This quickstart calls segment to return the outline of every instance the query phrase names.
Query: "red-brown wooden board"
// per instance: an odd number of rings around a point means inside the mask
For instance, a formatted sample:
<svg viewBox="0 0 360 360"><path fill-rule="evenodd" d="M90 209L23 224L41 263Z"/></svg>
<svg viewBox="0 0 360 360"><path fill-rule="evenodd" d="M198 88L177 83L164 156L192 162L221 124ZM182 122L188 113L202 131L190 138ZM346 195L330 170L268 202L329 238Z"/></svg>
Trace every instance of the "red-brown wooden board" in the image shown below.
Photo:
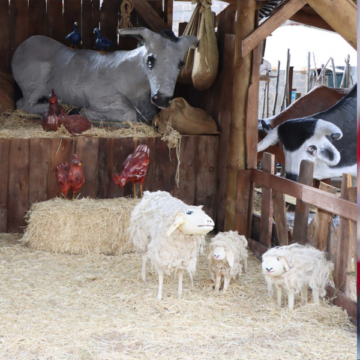
<svg viewBox="0 0 360 360"><path fill-rule="evenodd" d="M10 71L9 63L10 57L10 37L9 14L9 0L0 0L0 71L6 72Z"/></svg>
<svg viewBox="0 0 360 360"><path fill-rule="evenodd" d="M99 139L92 137L78 137L76 143L76 153L82 162L82 166L85 179L85 182L80 191L80 198L87 197L96 198L98 185L98 159Z"/></svg>
<svg viewBox="0 0 360 360"><path fill-rule="evenodd" d="M116 198L129 195L133 196L133 185L131 182L127 183L124 187L121 188L113 183L113 177L116 173L120 175L122 171L122 165L125 160L127 156L133 153L135 149L135 144L133 138L126 138L114 139L113 156L113 166L110 185L110 193L109 198Z"/></svg>
<svg viewBox="0 0 360 360"><path fill-rule="evenodd" d="M138 143L138 145L145 144L148 146L149 150L149 165L143 186L143 191L156 191L157 189L155 182L155 173L157 157L156 148L156 138L139 138Z"/></svg>
<svg viewBox="0 0 360 360"><path fill-rule="evenodd" d="M10 141L10 139L0 139L0 184L1 188L0 193L0 233L7 232L7 220L8 208L7 204L8 192L8 187L9 165Z"/></svg>
<svg viewBox="0 0 360 360"><path fill-rule="evenodd" d="M92 0L92 17L91 36L91 44L90 48L93 49L95 49L95 43L96 37L94 33L93 35L93 30L100 27L100 0Z"/></svg>
<svg viewBox="0 0 360 360"><path fill-rule="evenodd" d="M29 208L36 202L44 201L47 200L48 181L49 179L48 175L49 169L51 146L51 139L43 138L31 138L29 151L30 149L29 164Z"/></svg>
<svg viewBox="0 0 360 360"><path fill-rule="evenodd" d="M239 170L238 180L237 187L236 215L235 222L235 229L242 235L247 236L248 230L248 222L249 212L250 198L249 198L251 186L251 182L250 180L251 176L251 172L248 170L241 169L243 170Z"/></svg>
<svg viewBox="0 0 360 360"><path fill-rule="evenodd" d="M10 145L9 164L9 169L8 200L8 232L23 232L26 223L24 217L29 208L28 204L29 186L29 139L11 139Z"/></svg>
<svg viewBox="0 0 360 360"><path fill-rule="evenodd" d="M64 44L65 40L63 35L62 16L62 0L47 0L47 36L48 36Z"/></svg>
<svg viewBox="0 0 360 360"><path fill-rule="evenodd" d="M56 179L56 169L57 165L67 162L70 165L75 149L75 144L73 139L65 138L60 139L52 139L51 145L50 158L49 170L48 191L48 200L58 196L61 197L61 192L57 184Z"/></svg>
<svg viewBox="0 0 360 360"><path fill-rule="evenodd" d="M29 23L28 0L12 0L10 3L10 37L11 44L10 59L17 48L22 42L28 38L28 27Z"/></svg>
<svg viewBox="0 0 360 360"><path fill-rule="evenodd" d="M82 48L87 49L92 49L93 45L94 36L93 32L94 28L92 22L92 0L83 0L82 5L82 26L81 30L82 42Z"/></svg>
<svg viewBox="0 0 360 360"><path fill-rule="evenodd" d="M109 198L110 194L110 186L112 181L113 157L113 150L114 138L100 138L99 141L98 164L98 181L97 198L104 199Z"/></svg>
<svg viewBox="0 0 360 360"><path fill-rule="evenodd" d="M117 27L119 19L120 4L120 0L104 0L101 6L100 20L100 24L101 32L102 36L110 40L114 43L114 48L110 49L113 50L117 48ZM94 36L96 39L95 35Z"/></svg>
<svg viewBox="0 0 360 360"><path fill-rule="evenodd" d="M177 160L173 155L171 162L169 158L169 151L166 142L162 141L160 137L155 139L156 147L156 153L157 157L155 173L155 180L154 182L155 186L155 190L170 191L175 186L170 184L175 184L174 175L175 177L175 172L173 171L174 165Z"/></svg>
<svg viewBox="0 0 360 360"><path fill-rule="evenodd" d="M172 191L172 195L182 200L186 203L190 205L194 205L196 197L196 179L197 175L196 162L196 158L197 154L195 149L197 149L198 136L182 136L181 143L180 160L181 158L180 169L180 183L178 189L175 185Z"/></svg>
<svg viewBox="0 0 360 360"><path fill-rule="evenodd" d="M46 35L46 0L29 0L29 31L28 35L29 37L35 35Z"/></svg>
<svg viewBox="0 0 360 360"><path fill-rule="evenodd" d="M81 0L64 0L64 4L63 25L63 35L64 37L73 31L74 26L74 22L78 22L78 29L81 34L81 23L82 25L81 16ZM64 38L63 43L64 43L70 47L71 43L70 39L65 40Z"/></svg>
<svg viewBox="0 0 360 360"><path fill-rule="evenodd" d="M217 166L218 136L198 136L197 160L196 163L197 170L196 201L196 205L204 205L203 210L213 219L215 219L216 188Z"/></svg>

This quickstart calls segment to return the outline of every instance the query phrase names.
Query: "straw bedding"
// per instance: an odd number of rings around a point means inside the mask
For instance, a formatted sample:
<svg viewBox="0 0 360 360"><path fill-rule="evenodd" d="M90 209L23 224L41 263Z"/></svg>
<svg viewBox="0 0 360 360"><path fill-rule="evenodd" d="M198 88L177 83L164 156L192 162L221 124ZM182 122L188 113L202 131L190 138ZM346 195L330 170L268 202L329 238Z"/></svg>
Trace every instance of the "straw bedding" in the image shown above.
<svg viewBox="0 0 360 360"><path fill-rule="evenodd" d="M141 281L141 257L136 254L125 254L120 256L55 254L37 251L8 240L9 235L4 235L0 247L0 316L1 320L0 343L0 356L1 360L69 359L73 360L182 359L227 359L311 360L318 359L354 359L356 355L356 328L349 322L345 312L324 302L317 306L310 303L304 307L297 306L293 312L289 312L286 307L279 309L266 293L266 284L260 272L261 263L250 255L248 273L232 283L227 294L215 294L207 270L206 255L199 256L198 270L194 278L194 287L191 287L189 277L184 278L183 299L176 299L177 281L167 277L164 286L164 299L159 302L156 298L158 277L149 267L148 284Z"/></svg>
<svg viewBox="0 0 360 360"><path fill-rule="evenodd" d="M37 250L73 254L86 254L90 253L110 255L119 254L133 250L133 244L128 241L127 230L129 226L130 216L133 209L140 200L127 198L121 198L102 200L97 200L86 198L74 201L58 198L42 202L35 203L27 214L28 225L22 241Z"/></svg>

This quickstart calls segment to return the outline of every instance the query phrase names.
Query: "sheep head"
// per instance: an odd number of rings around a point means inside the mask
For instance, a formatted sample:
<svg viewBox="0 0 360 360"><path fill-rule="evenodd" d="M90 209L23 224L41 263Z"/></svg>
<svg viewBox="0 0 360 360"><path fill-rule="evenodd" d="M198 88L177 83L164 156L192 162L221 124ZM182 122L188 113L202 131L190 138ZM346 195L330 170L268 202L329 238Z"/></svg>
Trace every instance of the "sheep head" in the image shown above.
<svg viewBox="0 0 360 360"><path fill-rule="evenodd" d="M176 213L174 221L170 228L168 229L167 234L169 236L178 228L182 233L192 235L203 235L213 230L214 226L214 221L202 210L202 206L191 206L185 211Z"/></svg>
<svg viewBox="0 0 360 360"><path fill-rule="evenodd" d="M290 268L287 261L284 257L275 256L269 255L271 256L263 256L262 263L262 269L264 274L267 275L275 277L280 276L286 271L284 270L288 271Z"/></svg>
<svg viewBox="0 0 360 360"><path fill-rule="evenodd" d="M229 249L227 251L224 247L220 246L217 246L219 247L215 247L209 254L208 257L209 261L211 258L215 260L223 260L226 258L228 262L230 267L233 267L234 263L234 255L233 251Z"/></svg>

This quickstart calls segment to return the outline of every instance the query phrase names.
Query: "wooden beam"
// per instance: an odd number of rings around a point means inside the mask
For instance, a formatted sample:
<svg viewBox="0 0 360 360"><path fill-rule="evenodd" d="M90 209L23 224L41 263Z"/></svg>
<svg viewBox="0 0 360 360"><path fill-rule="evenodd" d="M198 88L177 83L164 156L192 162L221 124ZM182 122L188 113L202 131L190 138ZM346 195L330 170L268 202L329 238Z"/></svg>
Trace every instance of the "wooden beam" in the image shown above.
<svg viewBox="0 0 360 360"><path fill-rule="evenodd" d="M288 237L287 219L286 214L286 207L285 198L284 194L273 190L272 192L273 200L273 213L278 241L278 246L284 246L289 244Z"/></svg>
<svg viewBox="0 0 360 360"><path fill-rule="evenodd" d="M308 4L339 34L355 49L357 49L357 7L355 3L351 0L307 0Z"/></svg>
<svg viewBox="0 0 360 360"><path fill-rule="evenodd" d="M234 71L232 113L230 129L230 137L227 186L225 230L233 230L235 226L236 200L237 191L238 173L238 169L245 169L246 161L245 139L247 99L251 73L251 53L242 58L241 49L241 42L253 31L255 23L255 2L252 0L238 0L237 7L236 39L235 46Z"/></svg>
<svg viewBox="0 0 360 360"><path fill-rule="evenodd" d="M307 3L303 0L291 0L282 6L276 13L263 23L254 31L247 37L242 41L242 56L246 56L262 41L281 25L303 7Z"/></svg>
<svg viewBox="0 0 360 360"><path fill-rule="evenodd" d="M300 10L289 19L306 25L311 26L330 31L334 31L334 29L325 21L317 14L310 13L306 11L302 10Z"/></svg>
<svg viewBox="0 0 360 360"><path fill-rule="evenodd" d="M169 26L162 20L158 14L151 6L146 0L133 0L134 6L134 7L137 12L148 26L149 26L151 30L157 32L163 29L169 29Z"/></svg>
<svg viewBox="0 0 360 360"><path fill-rule="evenodd" d="M258 259L261 259L262 255L268 250L268 248L259 242L250 238L248 238L248 244L250 249Z"/></svg>
<svg viewBox="0 0 360 360"><path fill-rule="evenodd" d="M256 183L273 189L274 190L287 194L303 201L330 212L334 213L351 220L357 221L357 205L349 201L339 198L335 195L321 191L321 190L273 175L264 172L256 169L251 169L251 181Z"/></svg>

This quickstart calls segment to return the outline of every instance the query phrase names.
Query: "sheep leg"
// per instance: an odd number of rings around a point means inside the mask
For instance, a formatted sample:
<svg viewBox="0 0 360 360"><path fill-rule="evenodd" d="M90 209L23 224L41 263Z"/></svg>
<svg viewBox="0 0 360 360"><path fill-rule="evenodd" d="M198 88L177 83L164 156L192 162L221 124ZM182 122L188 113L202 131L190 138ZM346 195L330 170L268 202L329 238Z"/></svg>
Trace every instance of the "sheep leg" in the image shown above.
<svg viewBox="0 0 360 360"><path fill-rule="evenodd" d="M320 302L319 297L319 289L314 288L312 291L314 303L317 304L321 303Z"/></svg>
<svg viewBox="0 0 360 360"><path fill-rule="evenodd" d="M134 200L136 197L136 185L137 184L133 183L134 196Z"/></svg>
<svg viewBox="0 0 360 360"><path fill-rule="evenodd" d="M283 288L279 287L277 289L277 306L280 307L281 307L282 303L282 289Z"/></svg>
<svg viewBox="0 0 360 360"><path fill-rule="evenodd" d="M158 296L157 295L159 301L160 300L162 299L162 295L163 279L163 272L159 270L158 271L159 281Z"/></svg>
<svg viewBox="0 0 360 360"><path fill-rule="evenodd" d="M288 302L289 310L293 310L294 308L294 291L289 291L288 294Z"/></svg>
<svg viewBox="0 0 360 360"><path fill-rule="evenodd" d="M301 290L301 301L302 305L305 305L307 302L307 286L304 286Z"/></svg>
<svg viewBox="0 0 360 360"><path fill-rule="evenodd" d="M146 265L147 259L146 255L142 255L142 278L145 283L146 281Z"/></svg>
<svg viewBox="0 0 360 360"><path fill-rule="evenodd" d="M224 277L224 282L223 293L225 293L227 288L230 283L231 279L230 277Z"/></svg>
<svg viewBox="0 0 360 360"><path fill-rule="evenodd" d="M182 285L183 275L184 271L183 270L179 270L178 273L178 296L179 300L181 298L182 290Z"/></svg>
<svg viewBox="0 0 360 360"><path fill-rule="evenodd" d="M218 292L220 287L221 281L222 278L221 273L217 273L216 275L215 286L215 291Z"/></svg>

